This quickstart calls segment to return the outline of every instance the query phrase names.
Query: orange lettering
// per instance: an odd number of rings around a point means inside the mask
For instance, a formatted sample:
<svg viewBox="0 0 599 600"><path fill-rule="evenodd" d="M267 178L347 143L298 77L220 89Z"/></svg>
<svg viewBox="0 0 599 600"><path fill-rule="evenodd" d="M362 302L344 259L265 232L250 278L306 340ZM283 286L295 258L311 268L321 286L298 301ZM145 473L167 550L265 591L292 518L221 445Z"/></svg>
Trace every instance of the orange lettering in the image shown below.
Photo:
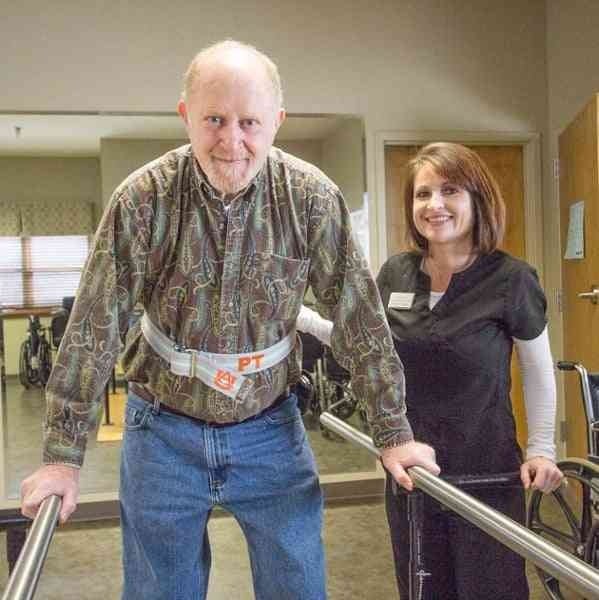
<svg viewBox="0 0 599 600"><path fill-rule="evenodd" d="M262 355L254 355L253 358L254 362L255 360L256 368L258 368L259 370L261 361L264 357L263 353Z"/></svg>
<svg viewBox="0 0 599 600"><path fill-rule="evenodd" d="M251 357L242 357L238 359L238 371L243 372L247 366L251 365Z"/></svg>
<svg viewBox="0 0 599 600"><path fill-rule="evenodd" d="M235 385L236 379L231 373L225 370L219 369L216 374L213 381L214 385L221 389L225 391L229 391L233 389Z"/></svg>

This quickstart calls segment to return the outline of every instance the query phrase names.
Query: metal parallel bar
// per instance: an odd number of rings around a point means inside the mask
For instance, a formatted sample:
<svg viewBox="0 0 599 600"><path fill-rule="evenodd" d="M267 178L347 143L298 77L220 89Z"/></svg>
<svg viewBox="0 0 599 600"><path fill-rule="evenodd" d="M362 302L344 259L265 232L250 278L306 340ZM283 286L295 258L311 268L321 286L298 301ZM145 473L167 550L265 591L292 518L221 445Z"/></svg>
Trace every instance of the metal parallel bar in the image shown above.
<svg viewBox="0 0 599 600"><path fill-rule="evenodd" d="M32 525L18 560L11 575L1 600L29 600L33 598L52 537L57 524L61 503L61 498L57 496L51 496L44 500Z"/></svg>
<svg viewBox="0 0 599 600"><path fill-rule="evenodd" d="M407 470L415 486L481 529L503 544L585 597L592 598L599 598L599 572L581 560L569 554L502 514L420 467L414 466ZM380 456L380 452L373 444L369 436L358 431L340 419L328 413L322 413L321 422L334 432L366 449L376 456Z"/></svg>

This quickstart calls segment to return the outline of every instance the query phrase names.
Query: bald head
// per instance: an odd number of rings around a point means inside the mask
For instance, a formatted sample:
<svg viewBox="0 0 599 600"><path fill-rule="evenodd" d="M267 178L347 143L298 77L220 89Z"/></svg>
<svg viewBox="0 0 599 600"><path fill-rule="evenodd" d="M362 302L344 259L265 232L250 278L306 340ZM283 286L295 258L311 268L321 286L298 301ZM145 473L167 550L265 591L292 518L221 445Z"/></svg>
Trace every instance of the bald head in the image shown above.
<svg viewBox="0 0 599 600"><path fill-rule="evenodd" d="M184 76L182 97L185 101L191 94L196 84L204 74L208 75L215 70L250 74L254 77L266 80L272 91L274 106L276 110L282 108L283 98L281 82L277 67L270 58L252 46L232 40L228 40L219 42L200 51L192 60Z"/></svg>
<svg viewBox="0 0 599 600"><path fill-rule="evenodd" d="M285 112L281 105L281 91L278 73L272 61L252 47L228 40L201 51L193 60L186 74L183 94L178 104L178 111L184 121L195 157L212 186L226 196L235 196L247 186L263 167L278 130L285 117Z"/></svg>

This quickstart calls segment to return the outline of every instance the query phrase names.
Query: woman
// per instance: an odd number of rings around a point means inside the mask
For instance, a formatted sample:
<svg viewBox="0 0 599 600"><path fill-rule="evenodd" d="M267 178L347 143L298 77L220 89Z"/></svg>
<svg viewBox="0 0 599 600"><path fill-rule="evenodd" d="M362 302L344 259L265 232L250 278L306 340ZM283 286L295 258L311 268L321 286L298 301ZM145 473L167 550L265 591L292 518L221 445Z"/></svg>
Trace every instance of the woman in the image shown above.
<svg viewBox="0 0 599 600"><path fill-rule="evenodd" d="M384 264L377 279L397 351L405 367L408 417L416 438L433 446L443 475L488 474L519 471L524 486L473 492L484 502L522 523L524 519L524 488L533 487L548 492L559 486L562 476L554 461L555 384L545 316L546 301L534 270L529 265L497 249L502 240L505 224L505 208L498 186L482 160L472 151L458 144L440 143L426 145L408 165L404 197L408 241L412 250L392 257ZM520 557L427 497L425 501L424 563L431 575L425 581L426 599L528 599L524 562ZM398 584L403 599L408 597L409 535L405 495L396 498L387 484L386 505L392 539ZM514 344L522 370L528 426L528 442L524 463L517 441L510 399L510 362Z"/></svg>

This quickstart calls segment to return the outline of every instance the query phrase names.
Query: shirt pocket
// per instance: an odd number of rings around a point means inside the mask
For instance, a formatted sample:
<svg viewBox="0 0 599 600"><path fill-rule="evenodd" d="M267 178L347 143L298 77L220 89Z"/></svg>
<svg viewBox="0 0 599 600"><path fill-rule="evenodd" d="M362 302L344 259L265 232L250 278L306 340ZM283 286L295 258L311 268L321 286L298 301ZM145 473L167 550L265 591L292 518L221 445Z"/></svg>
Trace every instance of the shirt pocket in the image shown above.
<svg viewBox="0 0 599 600"><path fill-rule="evenodd" d="M307 285L310 263L310 259L299 259L285 257L273 254L257 253L246 265L246 279L249 283L249 311L251 318L256 318L265 321L295 321L302 304Z"/></svg>

